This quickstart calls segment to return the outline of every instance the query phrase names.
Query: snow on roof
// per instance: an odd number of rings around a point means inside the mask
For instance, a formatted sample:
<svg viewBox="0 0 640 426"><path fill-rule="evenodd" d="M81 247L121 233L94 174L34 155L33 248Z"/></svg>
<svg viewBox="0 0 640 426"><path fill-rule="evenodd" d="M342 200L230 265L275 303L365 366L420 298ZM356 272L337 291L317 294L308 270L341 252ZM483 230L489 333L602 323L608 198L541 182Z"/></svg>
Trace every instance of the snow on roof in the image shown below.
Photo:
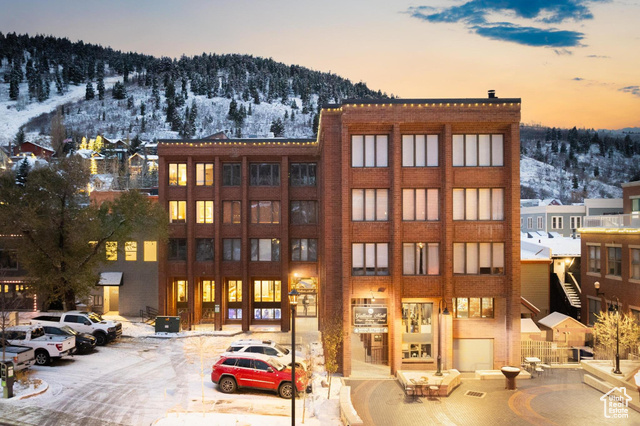
<svg viewBox="0 0 640 426"><path fill-rule="evenodd" d="M552 198L548 198L550 199L545 199L541 201L539 205L543 206L554 205L562 205L562 203L560 200Z"/></svg>
<svg viewBox="0 0 640 426"><path fill-rule="evenodd" d="M536 244L527 240L523 239L521 242L521 260L543 260L545 259L550 261L551 254L549 248Z"/></svg>
<svg viewBox="0 0 640 426"><path fill-rule="evenodd" d="M581 241L579 238L565 237L560 236L552 238L541 236L531 238L521 239L521 251L523 251L526 243L527 250L532 251L536 251L534 246L536 245L540 248L547 248L551 250L549 257L579 257L581 254Z"/></svg>
<svg viewBox="0 0 640 426"><path fill-rule="evenodd" d="M549 328L553 328L564 321L569 319L577 325L583 328L589 328L573 318L558 312L554 312L539 320L538 323Z"/></svg>
<svg viewBox="0 0 640 426"><path fill-rule="evenodd" d="M541 331L540 329L531 318L522 318L521 321L521 333L540 333Z"/></svg>

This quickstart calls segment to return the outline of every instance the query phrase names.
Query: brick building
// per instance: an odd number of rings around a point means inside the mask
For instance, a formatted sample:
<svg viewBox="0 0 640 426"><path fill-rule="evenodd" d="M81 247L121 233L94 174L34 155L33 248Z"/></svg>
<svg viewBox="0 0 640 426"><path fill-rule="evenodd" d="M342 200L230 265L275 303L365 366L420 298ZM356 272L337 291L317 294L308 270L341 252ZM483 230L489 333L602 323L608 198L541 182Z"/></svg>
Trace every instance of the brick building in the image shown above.
<svg viewBox="0 0 640 426"><path fill-rule="evenodd" d="M623 196L623 215L585 216L584 226L581 230L581 251L583 260L581 272L582 278L582 321L589 326L595 322L594 314L607 309L612 302L615 306L619 298L621 311L631 313L640 321L640 181L622 184ZM598 293L594 287L597 281L601 285Z"/></svg>
<svg viewBox="0 0 640 426"><path fill-rule="evenodd" d="M483 99L349 100L323 108L317 140L268 139L184 140L159 140L159 200L171 212L170 243L159 252L159 308L166 313L188 315L192 321L210 320L217 325L239 323L245 331L255 324L275 324L289 330L287 293L293 285L307 296L307 304L298 306L298 315L318 318L320 329L325 318L336 315L343 319L345 338L340 363L345 375L376 370L390 375L401 369L434 369L439 355L444 367L466 371L519 363L520 326L519 143L520 99Z"/></svg>

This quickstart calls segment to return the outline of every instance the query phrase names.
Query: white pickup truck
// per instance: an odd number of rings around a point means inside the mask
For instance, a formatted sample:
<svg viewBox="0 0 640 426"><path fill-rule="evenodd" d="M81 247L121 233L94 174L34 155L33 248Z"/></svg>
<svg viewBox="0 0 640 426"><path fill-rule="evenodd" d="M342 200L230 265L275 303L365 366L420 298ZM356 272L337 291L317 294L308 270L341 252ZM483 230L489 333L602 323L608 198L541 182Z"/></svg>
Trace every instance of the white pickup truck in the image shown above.
<svg viewBox="0 0 640 426"><path fill-rule="evenodd" d="M37 316L31 319L31 324L38 325L54 325L56 326L67 325L78 332L91 334L96 337L96 344L101 346L121 336L122 332L122 324L119 322L104 320L97 314L93 312L75 311L69 311L61 314L55 315L50 313Z"/></svg>
<svg viewBox="0 0 640 426"><path fill-rule="evenodd" d="M31 366L35 363L35 350L26 346L21 346L11 345L5 341L3 346L1 338L0 341L0 361L13 361L14 371L19 371L27 368Z"/></svg>
<svg viewBox="0 0 640 426"><path fill-rule="evenodd" d="M11 327L5 330L6 341L13 345L27 346L34 349L35 353L35 363L39 365L45 365L49 364L52 358L58 358L70 355L75 347L75 336L63 336L45 335L44 329L40 326L27 325Z"/></svg>

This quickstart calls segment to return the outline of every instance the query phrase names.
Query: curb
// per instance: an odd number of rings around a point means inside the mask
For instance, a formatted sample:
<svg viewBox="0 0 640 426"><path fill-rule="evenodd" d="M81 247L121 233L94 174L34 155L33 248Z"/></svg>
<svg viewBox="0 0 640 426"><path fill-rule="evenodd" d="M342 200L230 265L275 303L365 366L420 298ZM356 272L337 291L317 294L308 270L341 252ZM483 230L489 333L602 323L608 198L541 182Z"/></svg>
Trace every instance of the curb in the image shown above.
<svg viewBox="0 0 640 426"><path fill-rule="evenodd" d="M44 386L45 387L41 390L38 390L33 392L29 394L23 395L18 398L18 400L22 400L26 399L42 394L48 390L49 386L47 382L42 381L42 383Z"/></svg>

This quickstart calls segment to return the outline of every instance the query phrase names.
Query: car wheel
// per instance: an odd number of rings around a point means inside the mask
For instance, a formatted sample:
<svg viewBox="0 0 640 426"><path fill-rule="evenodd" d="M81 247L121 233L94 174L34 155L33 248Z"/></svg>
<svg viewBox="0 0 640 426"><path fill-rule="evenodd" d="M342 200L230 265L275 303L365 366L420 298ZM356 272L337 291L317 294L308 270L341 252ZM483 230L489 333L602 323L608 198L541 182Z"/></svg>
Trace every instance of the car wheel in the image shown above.
<svg viewBox="0 0 640 426"><path fill-rule="evenodd" d="M278 390L279 396L286 399L291 399L292 396L293 388L290 382L285 382L280 385L280 386Z"/></svg>
<svg viewBox="0 0 640 426"><path fill-rule="evenodd" d="M224 393L233 393L235 392L237 387L236 383L234 379L230 377L223 377L219 382L218 386L220 390Z"/></svg>
<svg viewBox="0 0 640 426"><path fill-rule="evenodd" d="M99 332L95 334L96 341L96 345L101 346L105 345L107 342L107 338L105 334L100 332Z"/></svg>
<svg viewBox="0 0 640 426"><path fill-rule="evenodd" d="M35 357L35 361L37 365L48 365L50 361L50 357L48 353L43 350L41 350L36 352Z"/></svg>

